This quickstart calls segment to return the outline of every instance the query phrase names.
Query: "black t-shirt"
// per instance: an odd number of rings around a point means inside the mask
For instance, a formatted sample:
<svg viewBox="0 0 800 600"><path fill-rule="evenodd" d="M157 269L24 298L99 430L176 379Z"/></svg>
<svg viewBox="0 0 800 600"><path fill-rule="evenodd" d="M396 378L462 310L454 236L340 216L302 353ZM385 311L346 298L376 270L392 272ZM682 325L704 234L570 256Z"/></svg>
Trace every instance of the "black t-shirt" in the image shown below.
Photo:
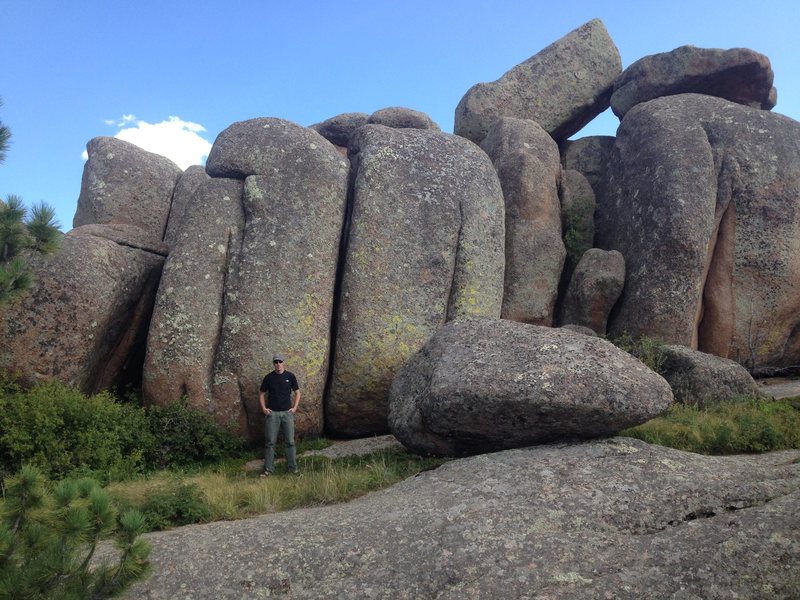
<svg viewBox="0 0 800 600"><path fill-rule="evenodd" d="M270 410L277 411L288 411L291 407L291 391L299 389L296 377L293 373L286 371L280 374L274 371L272 371L264 377L259 390L267 394L267 406Z"/></svg>

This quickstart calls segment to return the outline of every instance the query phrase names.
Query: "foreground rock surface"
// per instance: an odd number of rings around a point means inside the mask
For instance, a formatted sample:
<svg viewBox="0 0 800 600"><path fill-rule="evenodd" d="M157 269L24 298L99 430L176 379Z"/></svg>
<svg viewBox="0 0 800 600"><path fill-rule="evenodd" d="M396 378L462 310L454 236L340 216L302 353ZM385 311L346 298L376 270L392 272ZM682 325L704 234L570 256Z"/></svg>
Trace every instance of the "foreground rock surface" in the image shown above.
<svg viewBox="0 0 800 600"><path fill-rule="evenodd" d="M621 58L602 21L595 19L574 30L506 73L494 82L477 84L466 93L456 108L454 132L480 144L495 119L503 116L532 120L538 123L557 141L565 140L608 107L614 79L621 73Z"/></svg>
<svg viewBox="0 0 800 600"><path fill-rule="evenodd" d="M423 454L459 456L567 439L601 437L640 424L658 415L672 403L672 394L666 381L639 361L605 340L562 329L555 329L496 319L468 319L448 323L398 371L391 388L389 422L392 432L406 447Z"/></svg>
<svg viewBox="0 0 800 600"><path fill-rule="evenodd" d="M129 598L260 598L280 595L286 598L524 598L553 599L796 598L800 574L800 451L753 456L707 457L649 445L626 437L574 445L545 446L462 459L347 504L288 512L235 522L220 522L151 534L153 577L128 591Z"/></svg>

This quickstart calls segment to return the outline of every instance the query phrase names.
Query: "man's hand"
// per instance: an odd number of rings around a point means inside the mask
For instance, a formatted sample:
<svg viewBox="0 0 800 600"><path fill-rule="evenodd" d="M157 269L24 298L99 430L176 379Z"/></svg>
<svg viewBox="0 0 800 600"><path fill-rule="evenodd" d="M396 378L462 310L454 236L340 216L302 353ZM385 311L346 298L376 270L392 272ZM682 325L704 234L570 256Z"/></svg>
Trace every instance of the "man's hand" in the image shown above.
<svg viewBox="0 0 800 600"><path fill-rule="evenodd" d="M269 415L272 413L271 409L265 407L263 408L262 409L263 413L268 416Z"/></svg>
<svg viewBox="0 0 800 600"><path fill-rule="evenodd" d="M293 414L296 413L297 409L297 407L291 407L289 410L289 412Z"/></svg>

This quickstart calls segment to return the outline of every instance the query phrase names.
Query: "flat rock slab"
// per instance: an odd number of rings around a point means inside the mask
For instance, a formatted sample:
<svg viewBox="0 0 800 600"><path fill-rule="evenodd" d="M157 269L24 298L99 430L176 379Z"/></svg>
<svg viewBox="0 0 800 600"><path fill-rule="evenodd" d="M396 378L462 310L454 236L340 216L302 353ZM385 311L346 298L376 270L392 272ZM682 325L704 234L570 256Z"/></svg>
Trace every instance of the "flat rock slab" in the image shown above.
<svg viewBox="0 0 800 600"><path fill-rule="evenodd" d="M263 516L246 520L193 526L147 535L152 547L153 577L128 591L129 598L376 598L535 598L539 599L796 598L800 573L800 451L751 456L709 457L663 448L625 437L579 444L543 446L457 460L350 503Z"/></svg>
<svg viewBox="0 0 800 600"><path fill-rule="evenodd" d="M800 396L800 379L795 379L775 377L755 380L762 394L777 399Z"/></svg>

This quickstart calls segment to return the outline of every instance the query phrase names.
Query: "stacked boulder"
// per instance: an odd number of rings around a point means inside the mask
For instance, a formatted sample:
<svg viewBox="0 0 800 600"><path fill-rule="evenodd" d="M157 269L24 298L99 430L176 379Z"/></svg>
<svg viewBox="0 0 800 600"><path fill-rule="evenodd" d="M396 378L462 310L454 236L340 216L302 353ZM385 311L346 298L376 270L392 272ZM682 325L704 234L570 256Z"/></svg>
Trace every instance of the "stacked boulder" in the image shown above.
<svg viewBox="0 0 800 600"><path fill-rule="evenodd" d="M800 123L770 112L777 98L768 58L753 51L683 48L644 58L622 71L620 56L602 22L593 19L492 82L473 85L455 109L455 135L446 134L424 113L400 107L340 115L307 128L273 117L236 122L218 136L205 166L182 171L170 161L110 137L91 140L74 225L58 255L36 258L34 291L0 311L1 362L31 380L57 378L90 391L141 380L146 402L161 404L184 398L255 442L264 430L257 394L273 353L282 353L304 389L296 426L301 435L369 436L392 428L410 445L422 451L462 454L569 437L605 435L654 415L671 400L660 379L615 355L604 341L574 332L643 335L733 360L758 373L800 364ZM609 105L622 120L616 137L568 138ZM519 403L489 436L479 413L459 412L462 400L477 404ZM471 378L491 359L512 382L496 399ZM753 386L726 364L716 364L724 389L748 391ZM676 359L677 381L704 370ZM479 317L468 327L445 323Z"/></svg>

